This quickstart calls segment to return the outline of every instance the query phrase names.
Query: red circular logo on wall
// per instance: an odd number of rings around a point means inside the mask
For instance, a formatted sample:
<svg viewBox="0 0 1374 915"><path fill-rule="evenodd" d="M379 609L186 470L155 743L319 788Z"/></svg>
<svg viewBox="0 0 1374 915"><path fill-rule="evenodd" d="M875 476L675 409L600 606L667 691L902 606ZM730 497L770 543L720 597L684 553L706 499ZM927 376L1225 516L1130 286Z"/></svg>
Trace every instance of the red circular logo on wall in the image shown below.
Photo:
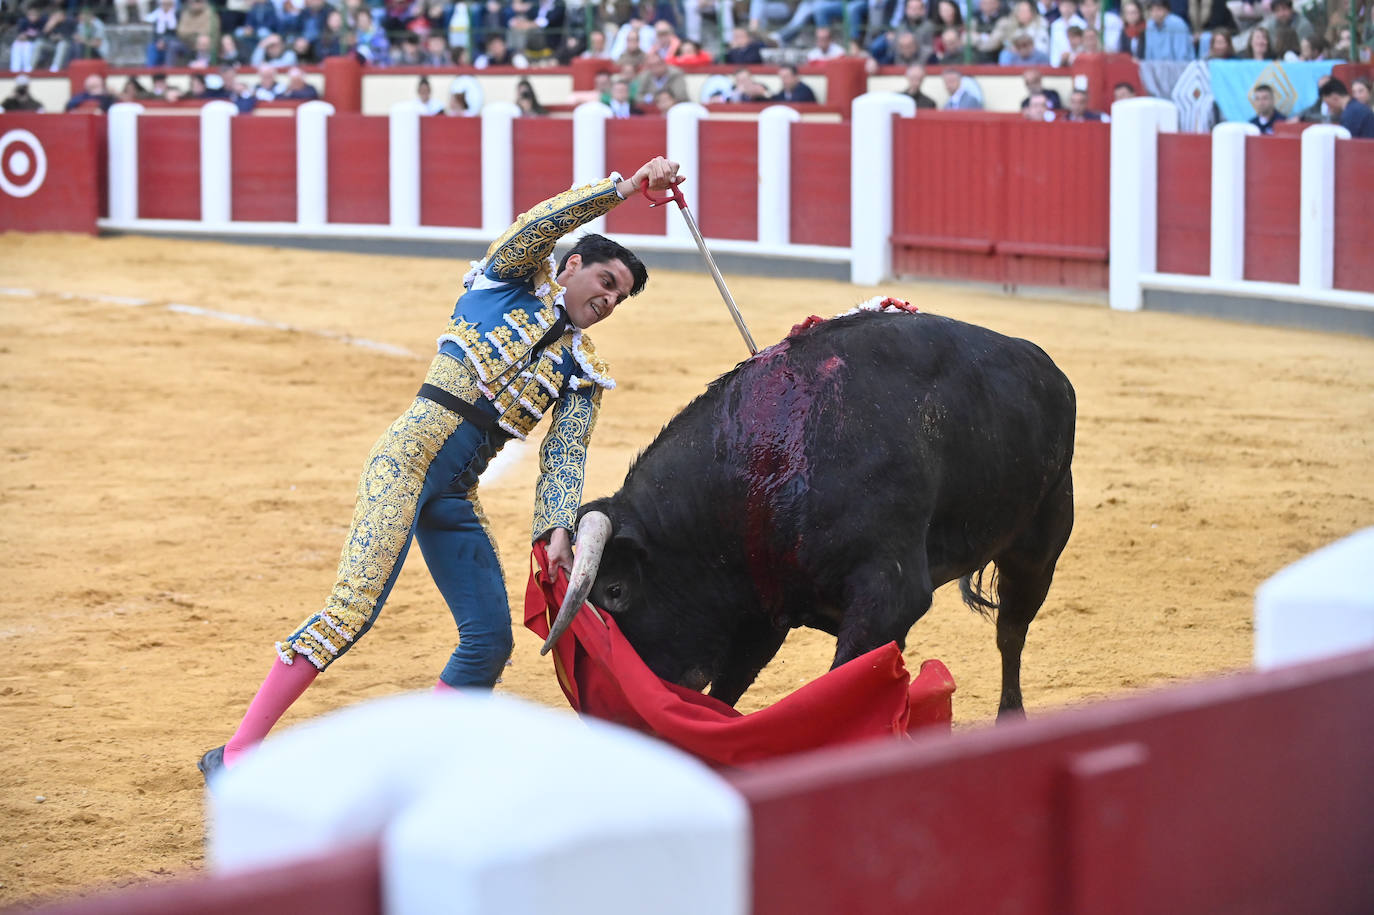
<svg viewBox="0 0 1374 915"><path fill-rule="evenodd" d="M27 130L17 129L6 132L0 138L0 189L10 196L21 198L30 196L40 189L46 177L47 169L47 157L43 146L34 134Z"/></svg>

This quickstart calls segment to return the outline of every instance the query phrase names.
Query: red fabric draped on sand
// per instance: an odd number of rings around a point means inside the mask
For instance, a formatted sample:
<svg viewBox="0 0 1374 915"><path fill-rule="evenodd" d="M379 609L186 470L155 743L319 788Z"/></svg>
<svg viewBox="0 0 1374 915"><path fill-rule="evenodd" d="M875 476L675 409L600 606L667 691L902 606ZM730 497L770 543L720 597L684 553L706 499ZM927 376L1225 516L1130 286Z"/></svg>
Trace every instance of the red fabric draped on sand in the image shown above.
<svg viewBox="0 0 1374 915"><path fill-rule="evenodd" d="M897 646L892 642L821 676L768 707L746 715L710 697L660 679L640 659L609 616L587 604L552 653L559 682L572 707L579 712L654 735L716 766L736 766L807 750L887 736L902 736L922 727L950 728L954 682L946 667L938 660L926 660L912 682ZM544 544L535 543L525 604L525 627L544 638L567 590L567 577L561 570L555 580L549 580Z"/></svg>

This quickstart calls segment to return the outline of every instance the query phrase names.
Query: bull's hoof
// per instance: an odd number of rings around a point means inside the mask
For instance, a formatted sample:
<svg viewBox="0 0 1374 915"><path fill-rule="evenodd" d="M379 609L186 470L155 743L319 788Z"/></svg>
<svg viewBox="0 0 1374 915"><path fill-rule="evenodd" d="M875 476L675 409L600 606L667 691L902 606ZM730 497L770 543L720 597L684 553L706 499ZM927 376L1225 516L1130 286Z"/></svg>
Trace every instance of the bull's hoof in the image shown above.
<svg viewBox="0 0 1374 915"><path fill-rule="evenodd" d="M207 786L225 767L224 760L224 746L220 746L205 752L198 762L197 767L204 777Z"/></svg>

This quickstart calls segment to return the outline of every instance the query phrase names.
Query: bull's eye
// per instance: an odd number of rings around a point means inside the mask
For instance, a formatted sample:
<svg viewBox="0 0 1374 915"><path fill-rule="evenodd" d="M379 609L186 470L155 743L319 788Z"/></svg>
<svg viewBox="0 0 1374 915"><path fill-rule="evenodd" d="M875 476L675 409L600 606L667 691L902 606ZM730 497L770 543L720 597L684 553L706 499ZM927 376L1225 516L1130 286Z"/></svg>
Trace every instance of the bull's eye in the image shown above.
<svg viewBox="0 0 1374 915"><path fill-rule="evenodd" d="M606 591L608 598L615 600L619 599L621 595L621 586L618 584L612 584L608 586Z"/></svg>

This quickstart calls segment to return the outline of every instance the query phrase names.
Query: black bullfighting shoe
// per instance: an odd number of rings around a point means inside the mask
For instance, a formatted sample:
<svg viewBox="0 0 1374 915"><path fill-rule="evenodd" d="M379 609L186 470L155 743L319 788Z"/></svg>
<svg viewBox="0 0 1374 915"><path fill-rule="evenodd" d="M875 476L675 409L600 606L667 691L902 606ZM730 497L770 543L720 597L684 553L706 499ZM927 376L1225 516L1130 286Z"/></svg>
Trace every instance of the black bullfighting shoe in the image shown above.
<svg viewBox="0 0 1374 915"><path fill-rule="evenodd" d="M220 746L206 752L197 763L197 768L203 774L207 787L212 779L224 770L224 746Z"/></svg>

